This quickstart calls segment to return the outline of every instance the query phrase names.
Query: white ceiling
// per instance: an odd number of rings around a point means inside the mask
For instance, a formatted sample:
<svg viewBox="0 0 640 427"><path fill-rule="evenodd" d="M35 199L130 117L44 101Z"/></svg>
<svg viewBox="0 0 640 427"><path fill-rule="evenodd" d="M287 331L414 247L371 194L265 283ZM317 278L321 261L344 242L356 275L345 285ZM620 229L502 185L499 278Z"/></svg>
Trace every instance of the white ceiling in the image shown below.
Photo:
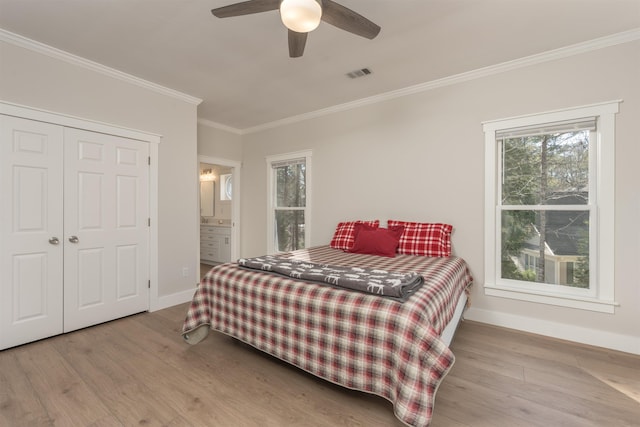
<svg viewBox="0 0 640 427"><path fill-rule="evenodd" d="M640 0L336 0L341 4L356 11L383 27L374 41L359 37L323 23L309 35L304 57L295 59L288 58L287 34L276 11L225 19L214 18L210 9L234 3L234 0L0 0L0 28L203 100L197 111L200 118L239 130L246 129L405 88L640 27ZM366 77L351 80L345 73L366 67L374 72Z"/></svg>

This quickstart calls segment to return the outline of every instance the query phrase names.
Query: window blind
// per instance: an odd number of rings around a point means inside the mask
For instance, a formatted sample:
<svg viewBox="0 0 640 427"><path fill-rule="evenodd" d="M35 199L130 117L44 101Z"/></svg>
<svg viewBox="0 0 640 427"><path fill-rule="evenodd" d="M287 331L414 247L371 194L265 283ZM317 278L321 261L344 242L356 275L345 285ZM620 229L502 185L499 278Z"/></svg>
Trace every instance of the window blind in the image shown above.
<svg viewBox="0 0 640 427"><path fill-rule="evenodd" d="M575 120L557 122L540 125L527 126L508 129L504 129L496 131L496 139L501 139L516 138L556 133L573 132L584 130L596 131L597 117L589 117Z"/></svg>
<svg viewBox="0 0 640 427"><path fill-rule="evenodd" d="M307 164L306 163L306 159L303 157L304 158L290 159L279 161L275 161L271 163L271 168L275 169L288 166L303 165Z"/></svg>

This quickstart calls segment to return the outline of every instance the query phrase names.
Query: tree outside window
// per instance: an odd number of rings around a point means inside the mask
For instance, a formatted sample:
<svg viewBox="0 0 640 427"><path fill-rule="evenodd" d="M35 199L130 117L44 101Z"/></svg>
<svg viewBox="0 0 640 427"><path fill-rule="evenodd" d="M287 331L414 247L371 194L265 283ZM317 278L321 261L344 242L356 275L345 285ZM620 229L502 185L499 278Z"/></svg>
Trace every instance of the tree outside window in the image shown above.
<svg viewBox="0 0 640 427"><path fill-rule="evenodd" d="M589 211L585 210L589 202L589 129L574 131L563 131L514 137L503 137L500 142L502 162L501 203L504 207L501 219L501 266L503 278L585 288L589 288ZM535 256L535 265L527 260Z"/></svg>
<svg viewBox="0 0 640 427"><path fill-rule="evenodd" d="M305 216L306 196L306 166L303 158L301 162L297 163L274 167L275 171L276 189L275 224L276 238L276 247L278 251L288 251L300 249L305 247Z"/></svg>
<svg viewBox="0 0 640 427"><path fill-rule="evenodd" d="M297 250L305 248L309 240L309 189L311 152L304 152L268 157L267 161L269 165L269 189L270 199L268 237L269 253Z"/></svg>

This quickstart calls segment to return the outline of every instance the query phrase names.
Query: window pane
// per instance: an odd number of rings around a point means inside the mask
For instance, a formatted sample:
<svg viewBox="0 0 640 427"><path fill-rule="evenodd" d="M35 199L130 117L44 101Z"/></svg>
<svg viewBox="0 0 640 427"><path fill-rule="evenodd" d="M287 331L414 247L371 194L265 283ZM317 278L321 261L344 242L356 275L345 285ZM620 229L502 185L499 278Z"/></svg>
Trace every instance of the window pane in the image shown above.
<svg viewBox="0 0 640 427"><path fill-rule="evenodd" d="M544 205L548 204L583 205L588 203L589 153L589 130L502 139L502 205Z"/></svg>
<svg viewBox="0 0 640 427"><path fill-rule="evenodd" d="M305 218L303 210L275 210L275 217L276 247L278 251L289 251L305 248Z"/></svg>
<svg viewBox="0 0 640 427"><path fill-rule="evenodd" d="M501 249L501 278L584 288L589 288L589 212L565 210L560 211L506 210L502 212Z"/></svg>
<svg viewBox="0 0 640 427"><path fill-rule="evenodd" d="M295 164L275 168L276 176L276 207L305 207L306 203L306 168L304 163L299 163Z"/></svg>

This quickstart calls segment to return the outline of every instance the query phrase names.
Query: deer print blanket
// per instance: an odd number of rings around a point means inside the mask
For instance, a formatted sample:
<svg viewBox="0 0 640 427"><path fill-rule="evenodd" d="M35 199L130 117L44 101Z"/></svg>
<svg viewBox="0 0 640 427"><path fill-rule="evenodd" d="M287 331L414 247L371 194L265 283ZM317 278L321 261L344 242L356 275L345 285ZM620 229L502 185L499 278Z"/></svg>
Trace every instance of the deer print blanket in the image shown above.
<svg viewBox="0 0 640 427"><path fill-rule="evenodd" d="M395 299L404 302L423 284L424 280L423 276L413 272L405 273L388 271L380 269L329 265L279 257L277 256L267 255L253 258L242 258L237 261L240 266L247 268L280 274L291 278L323 283L332 286L354 290Z"/></svg>

